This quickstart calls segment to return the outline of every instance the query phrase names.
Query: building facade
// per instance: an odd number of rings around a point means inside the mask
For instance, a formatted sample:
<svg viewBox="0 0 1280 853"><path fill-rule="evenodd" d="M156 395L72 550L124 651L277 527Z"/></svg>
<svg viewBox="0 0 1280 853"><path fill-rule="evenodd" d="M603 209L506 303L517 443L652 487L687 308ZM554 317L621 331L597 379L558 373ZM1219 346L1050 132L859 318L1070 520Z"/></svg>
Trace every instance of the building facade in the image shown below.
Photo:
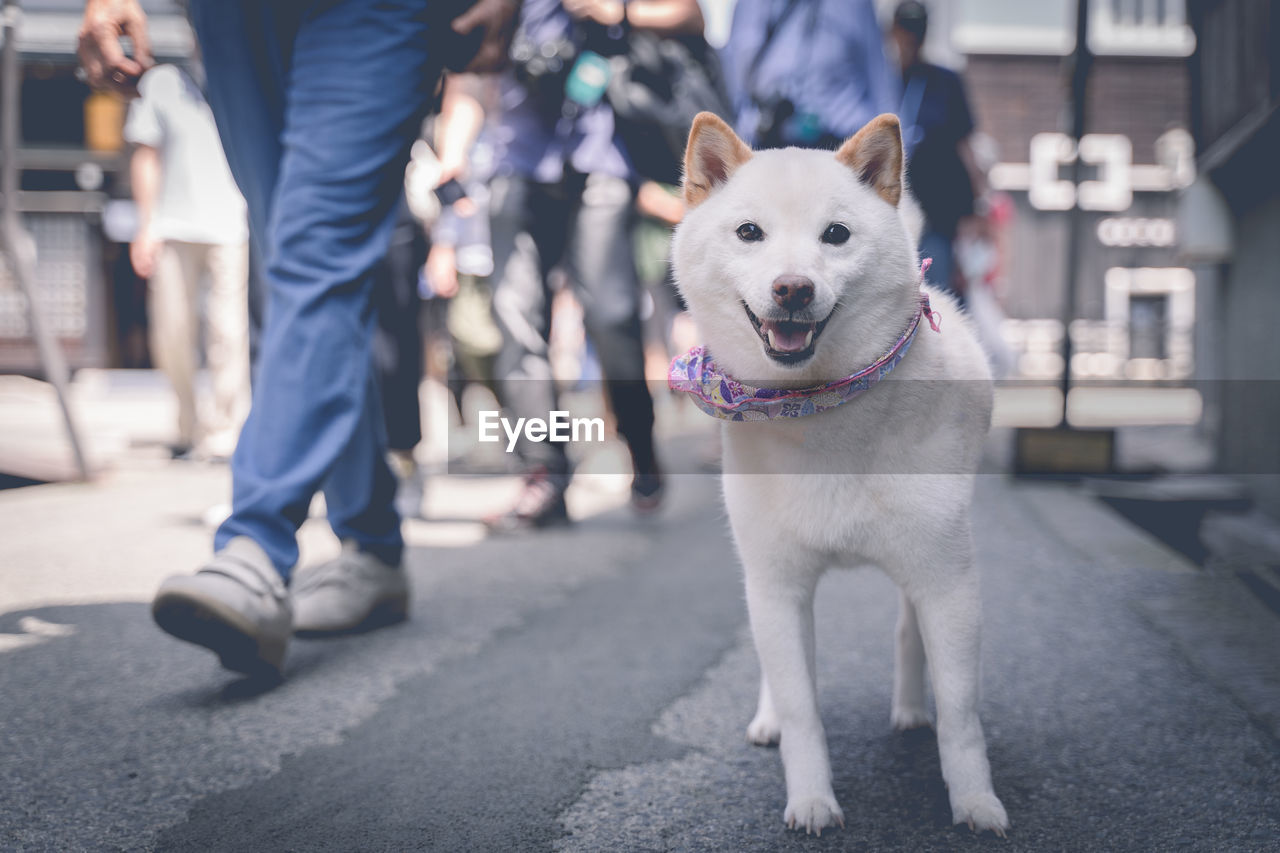
<svg viewBox="0 0 1280 853"><path fill-rule="evenodd" d="M1187 60L1195 41L1179 3L1142 0L1091 0L1089 39L1094 58L1087 96L1086 133L1078 151L1068 134L1070 54L1074 47L1074 3L1010 4L994 0L960 3L951 43L964 57L964 76L980 132L991 138L996 161L990 172L991 189L1009 195L1014 209L999 294L1008 317L1004 335L1015 356L1015 379L1051 380L1061 376L1061 341L1068 254L1068 211L1079 204L1084 228L1070 329L1073 345L1072 374L1075 379L1102 381L1138 380L1187 381L1194 375L1195 275L1178 261L1175 216L1178 192L1195 178L1194 149L1191 136ZM1077 187L1068 180L1070 164L1078 156L1083 160L1084 181Z"/></svg>
<svg viewBox="0 0 1280 853"><path fill-rule="evenodd" d="M1190 0L1187 11L1199 45L1190 62L1192 129L1198 154L1197 165L1226 203L1221 210L1232 244L1205 276L1213 283L1202 298L1212 333L1203 381L1216 409L1218 462L1224 470L1246 477L1261 507L1274 517L1280 517L1280 373L1280 338L1275 325L1280 313L1280 151L1280 0Z"/></svg>

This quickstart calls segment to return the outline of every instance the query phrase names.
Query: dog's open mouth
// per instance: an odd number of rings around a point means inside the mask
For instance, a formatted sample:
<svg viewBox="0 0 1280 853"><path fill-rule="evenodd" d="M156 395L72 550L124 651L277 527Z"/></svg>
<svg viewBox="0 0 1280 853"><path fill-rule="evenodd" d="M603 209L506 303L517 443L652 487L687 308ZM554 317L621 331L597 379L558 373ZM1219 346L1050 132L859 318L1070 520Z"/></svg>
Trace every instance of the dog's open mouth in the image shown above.
<svg viewBox="0 0 1280 853"><path fill-rule="evenodd" d="M818 321L799 321L788 319L759 318L744 302L743 306L749 319L763 343L766 355L775 361L784 364L799 364L813 356L818 339L834 313L835 309L823 319Z"/></svg>

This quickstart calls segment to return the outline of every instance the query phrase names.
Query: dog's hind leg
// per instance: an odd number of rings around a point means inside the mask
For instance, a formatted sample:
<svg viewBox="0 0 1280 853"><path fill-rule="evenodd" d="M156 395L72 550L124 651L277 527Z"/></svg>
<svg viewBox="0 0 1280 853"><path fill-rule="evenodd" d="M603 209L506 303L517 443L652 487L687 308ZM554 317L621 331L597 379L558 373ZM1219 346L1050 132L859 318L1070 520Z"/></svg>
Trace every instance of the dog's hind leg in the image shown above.
<svg viewBox="0 0 1280 853"><path fill-rule="evenodd" d="M780 726L769 688L768 681L761 668L759 695L756 713L747 728L747 740L755 745L766 746L778 743L780 735Z"/></svg>
<svg viewBox="0 0 1280 853"><path fill-rule="evenodd" d="M978 713L980 625L980 600L977 574L972 566L970 553L966 553L965 567L944 584L919 592L914 601L926 653L937 706L937 732L943 777L948 787L954 823L966 823L977 831L989 829L1003 836L1009 824L1005 809L993 791L984 735Z"/></svg>
<svg viewBox="0 0 1280 853"><path fill-rule="evenodd" d="M896 630L894 684L891 722L897 730L907 730L926 726L930 723L925 704L925 672L926 660L925 651L918 624L916 610L905 592L901 592L899 615Z"/></svg>
<svg viewBox="0 0 1280 853"><path fill-rule="evenodd" d="M759 563L746 566L746 589L750 621L769 699L776 711L780 732L780 749L786 777L787 801L784 818L788 826L820 833L823 828L843 823L843 814L834 796L825 732L818 712L813 653L814 635L813 598L817 577L816 567L796 567L790 572L772 562L786 560L787 556L749 547L741 550Z"/></svg>

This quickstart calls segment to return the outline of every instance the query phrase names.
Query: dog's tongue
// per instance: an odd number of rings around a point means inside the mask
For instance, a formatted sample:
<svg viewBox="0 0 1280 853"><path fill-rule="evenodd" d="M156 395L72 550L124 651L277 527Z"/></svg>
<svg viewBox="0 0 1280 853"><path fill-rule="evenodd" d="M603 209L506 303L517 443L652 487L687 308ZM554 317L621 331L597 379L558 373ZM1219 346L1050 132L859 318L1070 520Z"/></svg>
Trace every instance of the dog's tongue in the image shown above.
<svg viewBox="0 0 1280 853"><path fill-rule="evenodd" d="M763 320L760 326L765 333L770 347L775 351L788 353L804 351L812 340L811 336L815 329L815 324L768 320Z"/></svg>

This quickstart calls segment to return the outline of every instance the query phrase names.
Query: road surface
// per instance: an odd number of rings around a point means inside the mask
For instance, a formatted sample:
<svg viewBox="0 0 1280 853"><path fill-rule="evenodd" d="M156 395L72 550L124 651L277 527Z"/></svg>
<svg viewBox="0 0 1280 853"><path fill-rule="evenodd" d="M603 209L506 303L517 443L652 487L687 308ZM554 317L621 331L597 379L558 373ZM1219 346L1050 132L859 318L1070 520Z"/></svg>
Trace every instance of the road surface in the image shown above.
<svg viewBox="0 0 1280 853"><path fill-rule="evenodd" d="M951 826L932 731L896 733L888 726L895 591L875 570L832 574L818 591L820 696L846 828L811 839L783 828L783 776L777 752L744 742L757 685L739 578L713 476L675 476L661 516L639 521L622 509L594 516L566 530L410 551L415 606L411 622L361 637L294 643L283 685L267 690L220 670L211 655L163 636L150 620L143 592L204 534L189 517L226 483L221 472L178 483L169 466L130 475L114 486L43 486L0 493L0 497L0 849L319 850L1266 850L1280 846L1280 619L1230 578L1202 573L1070 486L1014 483L996 474L980 477L975 514L985 606L983 709L995 784L1013 823L1007 842ZM53 571L96 591L85 604L23 605ZM143 512L149 527L125 524Z"/></svg>

